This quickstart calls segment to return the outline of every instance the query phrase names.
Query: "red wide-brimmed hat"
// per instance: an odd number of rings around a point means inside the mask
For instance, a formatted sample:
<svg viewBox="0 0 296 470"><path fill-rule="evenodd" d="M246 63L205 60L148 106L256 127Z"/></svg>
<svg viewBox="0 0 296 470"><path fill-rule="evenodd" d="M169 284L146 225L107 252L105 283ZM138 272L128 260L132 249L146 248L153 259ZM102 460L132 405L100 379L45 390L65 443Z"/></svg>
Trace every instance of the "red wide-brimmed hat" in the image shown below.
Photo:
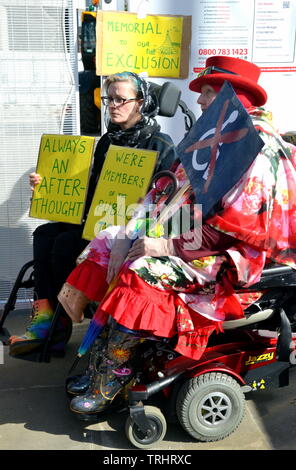
<svg viewBox="0 0 296 470"><path fill-rule="evenodd" d="M201 93L201 88L204 84L221 86L225 80L229 81L233 86L245 91L254 97L253 106L261 106L265 104L267 100L267 95L265 91L257 82L261 72L260 68L254 64L245 60L226 56L213 56L206 59L205 69L198 74L197 78L190 82L189 86L190 90Z"/></svg>

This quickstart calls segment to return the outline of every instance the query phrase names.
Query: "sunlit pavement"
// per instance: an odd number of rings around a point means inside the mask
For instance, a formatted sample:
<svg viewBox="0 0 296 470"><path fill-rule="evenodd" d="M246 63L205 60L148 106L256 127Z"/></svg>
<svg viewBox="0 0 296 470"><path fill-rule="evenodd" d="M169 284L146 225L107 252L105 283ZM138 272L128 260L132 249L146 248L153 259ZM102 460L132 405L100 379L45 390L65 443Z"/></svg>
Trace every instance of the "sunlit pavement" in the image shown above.
<svg viewBox="0 0 296 470"><path fill-rule="evenodd" d="M69 399L65 392L65 379L75 356L76 351L87 325L75 325L65 358L52 358L50 363L38 363L13 358L8 355L8 348L4 347L4 364L0 364L0 450L117 450L130 451L135 449L126 437L124 430L127 412L112 414L100 422L90 423L79 420L69 409ZM153 448L153 450L172 450L185 452L196 450L277 450L296 449L296 376L294 368L291 372L290 386L285 388L246 393L246 414L242 423L234 433L222 441L211 443L197 442L188 435L179 424L169 424L167 433L164 440ZM23 311L13 311L8 317L6 326L13 335L22 333L27 320ZM77 368L77 374L83 369L84 361Z"/></svg>

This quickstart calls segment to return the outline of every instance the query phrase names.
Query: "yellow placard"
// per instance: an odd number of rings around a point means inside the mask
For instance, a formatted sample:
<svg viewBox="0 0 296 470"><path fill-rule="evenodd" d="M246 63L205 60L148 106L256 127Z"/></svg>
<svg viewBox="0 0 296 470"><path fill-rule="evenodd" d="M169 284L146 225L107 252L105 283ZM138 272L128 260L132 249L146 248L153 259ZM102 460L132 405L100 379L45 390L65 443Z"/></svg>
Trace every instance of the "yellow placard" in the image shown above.
<svg viewBox="0 0 296 470"><path fill-rule="evenodd" d="M108 75L119 72L128 71L138 73L146 71L149 77L161 77L184 78L188 77L191 34L191 16L175 16L149 15L144 18L140 19L134 13L110 11L98 11L97 16L97 23L96 32L97 36L96 51L96 69L97 75Z"/></svg>
<svg viewBox="0 0 296 470"><path fill-rule="evenodd" d="M34 189L29 216L31 217L75 224L80 224L82 221L88 184L89 176L93 153L95 138L87 136L59 135L54 135L44 134L41 138L36 172L42 177L41 182Z"/></svg>
<svg viewBox="0 0 296 470"><path fill-rule="evenodd" d="M111 225L125 225L135 210L138 202L145 196L148 189L158 156L158 152L150 150L110 145L100 176L84 228L83 237L88 240L92 239L103 229Z"/></svg>

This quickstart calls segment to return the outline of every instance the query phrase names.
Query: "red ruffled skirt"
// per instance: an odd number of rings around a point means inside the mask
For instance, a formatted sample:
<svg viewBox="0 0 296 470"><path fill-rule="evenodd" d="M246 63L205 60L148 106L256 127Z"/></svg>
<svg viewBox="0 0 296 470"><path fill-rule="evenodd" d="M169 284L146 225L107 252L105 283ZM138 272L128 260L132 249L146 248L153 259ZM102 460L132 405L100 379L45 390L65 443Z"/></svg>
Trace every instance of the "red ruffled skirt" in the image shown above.
<svg viewBox="0 0 296 470"><path fill-rule="evenodd" d="M200 358L207 344L209 337L215 329L218 333L221 329L220 322L209 320L191 309L179 298L176 292L159 289L148 284L133 271L127 268L122 271L115 286L106 296L108 285L106 281L106 268L99 265L89 260L85 260L74 269L66 281L83 292L89 299L101 302L96 315L107 313L120 324L131 330L143 331L156 336L170 338L177 335L178 339L175 350L185 356L196 360Z"/></svg>

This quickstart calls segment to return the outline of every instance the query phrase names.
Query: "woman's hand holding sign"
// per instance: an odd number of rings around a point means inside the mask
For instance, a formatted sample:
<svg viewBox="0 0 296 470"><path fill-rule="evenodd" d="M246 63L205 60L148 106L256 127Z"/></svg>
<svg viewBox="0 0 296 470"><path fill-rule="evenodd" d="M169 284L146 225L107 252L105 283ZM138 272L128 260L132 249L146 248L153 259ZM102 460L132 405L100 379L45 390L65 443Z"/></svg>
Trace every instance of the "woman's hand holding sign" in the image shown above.
<svg viewBox="0 0 296 470"><path fill-rule="evenodd" d="M42 177L37 173L34 172L29 175L29 183L32 191L34 191L36 185L40 183L42 179Z"/></svg>

